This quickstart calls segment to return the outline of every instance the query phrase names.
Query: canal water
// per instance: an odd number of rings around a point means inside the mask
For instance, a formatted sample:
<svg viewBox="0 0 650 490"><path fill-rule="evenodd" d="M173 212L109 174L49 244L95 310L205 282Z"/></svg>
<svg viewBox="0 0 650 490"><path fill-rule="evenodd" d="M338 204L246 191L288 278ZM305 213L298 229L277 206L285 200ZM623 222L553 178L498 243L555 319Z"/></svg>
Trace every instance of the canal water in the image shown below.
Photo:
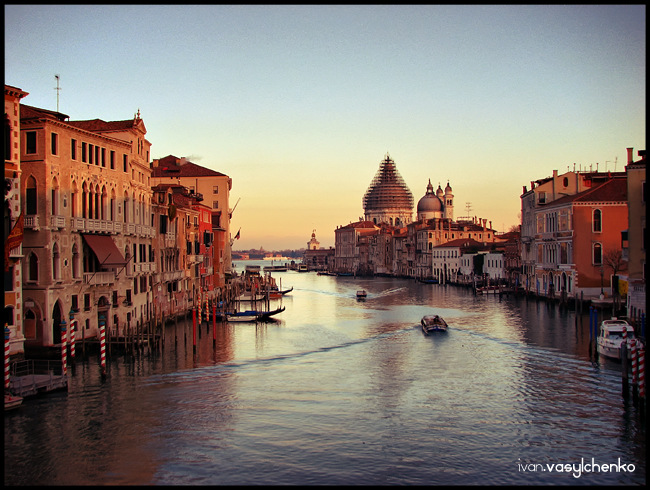
<svg viewBox="0 0 650 490"><path fill-rule="evenodd" d="M207 484L420 484L643 484L645 480L645 422L635 406L621 397L621 366L615 362L590 357L588 316L576 321L575 314L534 300L475 296L468 290L453 286L427 285L404 279L335 277L289 271L273 274L283 287L295 289L280 302L287 309L268 324L218 324L214 344L212 326L203 325L196 356L192 348L191 321L167 325L165 349L131 357L113 352L106 380L102 381L97 354L78 362L67 393L52 394L26 401L23 407L5 415L4 485ZM434 313L445 317L449 331L425 336L418 325L422 315ZM355 299L358 288L369 292L366 300ZM266 262L237 262L240 271L247 264Z"/></svg>

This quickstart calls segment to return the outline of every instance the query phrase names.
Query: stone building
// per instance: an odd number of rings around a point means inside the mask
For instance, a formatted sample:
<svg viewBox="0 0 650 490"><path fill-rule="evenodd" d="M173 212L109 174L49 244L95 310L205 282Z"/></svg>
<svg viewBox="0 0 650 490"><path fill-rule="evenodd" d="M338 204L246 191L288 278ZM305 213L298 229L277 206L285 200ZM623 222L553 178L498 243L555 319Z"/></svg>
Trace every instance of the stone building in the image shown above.
<svg viewBox="0 0 650 490"><path fill-rule="evenodd" d="M628 293L627 297L628 303L628 313L636 318L638 313L646 313L646 302L645 285L647 268L645 251L646 225L646 173L645 150L641 150L637 153L642 159L634 162L632 148L628 148L628 163L626 167L628 202L627 246L624 251L627 259Z"/></svg>
<svg viewBox="0 0 650 490"><path fill-rule="evenodd" d="M4 322L10 332L10 355L20 354L24 353L23 309L23 295L22 286L23 280L22 255L23 227L24 219L20 185L22 172L20 158L21 143L20 102L28 93L16 87L5 85L5 137L4 141L5 157L4 175L5 179L4 196L4 237L5 241L4 272L5 276L4 287Z"/></svg>
<svg viewBox="0 0 650 490"><path fill-rule="evenodd" d="M21 104L20 111L21 134L20 149L22 170L21 191L25 197L24 214L23 268L26 272L23 281L23 317L26 343L47 346L61 343L61 323L75 316L78 338L97 336L100 320L116 334L143 324L152 314L152 271L156 269L152 251L152 239L155 233L152 223L149 154L151 144L145 139L146 129L139 113L131 120L113 121L69 121L68 115Z"/></svg>
<svg viewBox="0 0 650 490"><path fill-rule="evenodd" d="M189 189L190 194L194 195L196 200L200 200L211 209L212 229L215 245L213 249L214 256L212 265L214 277L213 281L214 287L224 287L227 278L232 274L231 259L231 253L230 220L232 211L229 207L229 196L232 185L232 179L223 173L200 166L185 159L169 155L163 158L152 160L152 185L165 184L179 184Z"/></svg>

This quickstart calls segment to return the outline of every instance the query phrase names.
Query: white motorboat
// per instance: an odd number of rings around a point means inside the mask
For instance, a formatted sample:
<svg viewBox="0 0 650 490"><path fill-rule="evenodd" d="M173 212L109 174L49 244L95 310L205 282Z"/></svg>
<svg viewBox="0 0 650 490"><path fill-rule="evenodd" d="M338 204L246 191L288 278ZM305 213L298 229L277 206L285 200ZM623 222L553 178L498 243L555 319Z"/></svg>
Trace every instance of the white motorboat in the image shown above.
<svg viewBox="0 0 650 490"><path fill-rule="evenodd" d="M633 327L623 320L614 317L608 320L604 320L599 327L597 339L597 352L602 355L614 359L621 359L621 347L623 343L623 331L627 330L627 338L628 360L631 360L631 340L635 338Z"/></svg>

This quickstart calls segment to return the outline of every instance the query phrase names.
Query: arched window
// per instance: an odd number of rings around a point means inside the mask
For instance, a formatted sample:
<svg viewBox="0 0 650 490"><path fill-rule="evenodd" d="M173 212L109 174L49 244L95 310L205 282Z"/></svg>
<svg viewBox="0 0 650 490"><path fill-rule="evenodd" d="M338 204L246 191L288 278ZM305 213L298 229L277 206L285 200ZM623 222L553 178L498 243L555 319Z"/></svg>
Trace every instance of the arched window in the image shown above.
<svg viewBox="0 0 650 490"><path fill-rule="evenodd" d="M54 280L61 280L60 257L59 248L57 243L54 243L52 254L52 272Z"/></svg>
<svg viewBox="0 0 650 490"><path fill-rule="evenodd" d="M35 178L31 176L27 179L26 186L26 193L25 197L26 201L26 215L36 215L38 210L37 207L37 186Z"/></svg>
<svg viewBox="0 0 650 490"><path fill-rule="evenodd" d="M14 325L14 307L12 306L6 306L4 309L4 322L9 325Z"/></svg>
<svg viewBox="0 0 650 490"><path fill-rule="evenodd" d="M78 253L78 249L77 244L74 244L72 250L72 275L74 279L81 278L80 271L80 254Z"/></svg>
<svg viewBox="0 0 650 490"><path fill-rule="evenodd" d="M105 220L106 220L108 215L107 202L108 197L107 192L105 186L103 186L101 192L101 214L100 219Z"/></svg>
<svg viewBox="0 0 650 490"><path fill-rule="evenodd" d="M59 215L59 189L58 180L54 177L52 181L51 200L51 214L54 216Z"/></svg>
<svg viewBox="0 0 650 490"><path fill-rule="evenodd" d="M94 219L98 219L97 220L101 219L101 192L98 184L95 188L94 201Z"/></svg>
<svg viewBox="0 0 650 490"><path fill-rule="evenodd" d="M110 206L108 219L112 221L116 221L116 214L117 216L115 205L116 207L116 196L114 188L113 190L112 188L111 193Z"/></svg>
<svg viewBox="0 0 650 490"><path fill-rule="evenodd" d="M593 264L596 265L602 265L602 244L597 242L593 244Z"/></svg>
<svg viewBox="0 0 650 490"><path fill-rule="evenodd" d="M597 209L595 209L593 213L593 232L596 233L600 233L602 230L602 215L601 210Z"/></svg>
<svg viewBox="0 0 650 490"><path fill-rule="evenodd" d="M76 198L78 193L76 181L73 181L71 187L70 201L70 205L71 217L74 217L73 218L77 216L77 207Z"/></svg>
<svg viewBox="0 0 650 490"><path fill-rule="evenodd" d="M29 270L28 281L38 281L39 269L38 258L34 252L31 252L28 258Z"/></svg>

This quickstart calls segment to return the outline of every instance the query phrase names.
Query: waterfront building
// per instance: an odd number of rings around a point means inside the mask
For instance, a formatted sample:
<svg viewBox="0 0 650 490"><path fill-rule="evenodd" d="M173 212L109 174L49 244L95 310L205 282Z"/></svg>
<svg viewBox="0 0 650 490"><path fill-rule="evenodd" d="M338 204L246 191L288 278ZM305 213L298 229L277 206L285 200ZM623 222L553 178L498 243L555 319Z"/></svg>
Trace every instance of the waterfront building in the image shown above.
<svg viewBox="0 0 650 490"><path fill-rule="evenodd" d="M483 272L488 279L492 282L493 281L499 284L506 278L505 257L503 251L490 251L484 255Z"/></svg>
<svg viewBox="0 0 650 490"><path fill-rule="evenodd" d="M384 223L398 227L411 223L413 210L413 195L397 170L394 160L387 154L381 162L377 172L363 197L363 207L365 215L365 220L377 224Z"/></svg>
<svg viewBox="0 0 650 490"><path fill-rule="evenodd" d="M521 200L521 262L522 272L520 284L528 291L537 291L538 245L537 241L538 231L537 214L540 209L560 198L573 195L592 188L592 186L601 182L607 178L608 173L587 171L578 171L573 170L559 175L557 169L553 171L552 177L531 181L529 191L524 185ZM624 173L613 174L609 175L620 176Z"/></svg>
<svg viewBox="0 0 650 490"><path fill-rule="evenodd" d="M229 197L232 186L232 179L223 173L203 167L189 161L185 158L179 158L171 155L152 161L152 185L157 185L162 183L183 185L189 189L190 194L194 195L197 201L203 201L211 209L212 229L215 245L213 249L214 257L213 261L214 287L223 288L227 278L232 276L232 259L230 229L230 222L232 211L229 207Z"/></svg>
<svg viewBox="0 0 650 490"><path fill-rule="evenodd" d="M21 141L20 108L21 101L29 93L15 87L5 85L5 138L4 142L5 156L4 176L5 180L4 195L4 237L5 241L4 268L4 322L10 330L9 347L9 355L24 354L23 303L23 269L21 260L23 253L23 228L24 218L20 184L22 172L20 159Z"/></svg>
<svg viewBox="0 0 650 490"><path fill-rule="evenodd" d="M132 120L112 121L95 120L72 121L64 114L21 104L21 192L25 194L24 219L23 266L26 272L23 282L23 313L26 344L49 346L61 343L61 322L73 315L77 323L77 338L97 336L100 320L115 333L124 327L142 325L152 314L151 269L145 270L142 264L150 264L152 240L155 232L151 224L151 196L149 159L150 143L145 139L146 129L138 111Z"/></svg>
<svg viewBox="0 0 650 490"><path fill-rule="evenodd" d="M194 221L198 222L199 212L192 207L194 196L190 196L188 188L180 185L159 184L153 187L154 198L153 203L154 222L157 228L154 250L155 256L153 293L155 300L155 312L157 318L164 318L186 313L191 308L196 306L196 293L199 289L198 275L193 271L190 264L195 262Z"/></svg>
<svg viewBox="0 0 650 490"><path fill-rule="evenodd" d="M432 252L432 277L438 279L441 283L450 282L471 283L475 274L473 256L479 253L485 253L490 246L483 242L479 242L471 238L466 237L449 240L442 244L434 246Z"/></svg>
<svg viewBox="0 0 650 490"><path fill-rule="evenodd" d="M335 251L331 246L328 250L320 247L320 242L316 239L315 230L313 230L310 241L307 244L307 248L304 253L303 258L303 263L307 265L310 270L314 270L333 271L335 264Z"/></svg>
<svg viewBox="0 0 650 490"><path fill-rule="evenodd" d="M367 257L367 250L368 248L367 237L375 234L381 228L373 222L366 220L362 220L343 226L338 227L335 231L335 271L342 273L356 274L365 273L367 268L367 258L363 263L364 256Z"/></svg>
<svg viewBox="0 0 650 490"><path fill-rule="evenodd" d="M628 279L627 302L629 315L646 312L645 285L647 270L645 249L646 227L646 176L645 150L641 150L637 153L641 160L633 162L633 148L628 148L628 163L626 167L628 203L628 226L623 235L627 235L627 246L623 250L627 263L627 275Z"/></svg>
<svg viewBox="0 0 650 490"><path fill-rule="evenodd" d="M534 282L534 291L539 294L555 298L556 293L564 294L568 297L581 294L586 298L598 297L610 288L610 273L607 269L606 254L621 250L621 233L627 226L628 219L627 204L627 182L623 173L616 174L583 175L587 189L577 194L558 198L538 208L535 214L536 232L534 239L536 256Z"/></svg>

